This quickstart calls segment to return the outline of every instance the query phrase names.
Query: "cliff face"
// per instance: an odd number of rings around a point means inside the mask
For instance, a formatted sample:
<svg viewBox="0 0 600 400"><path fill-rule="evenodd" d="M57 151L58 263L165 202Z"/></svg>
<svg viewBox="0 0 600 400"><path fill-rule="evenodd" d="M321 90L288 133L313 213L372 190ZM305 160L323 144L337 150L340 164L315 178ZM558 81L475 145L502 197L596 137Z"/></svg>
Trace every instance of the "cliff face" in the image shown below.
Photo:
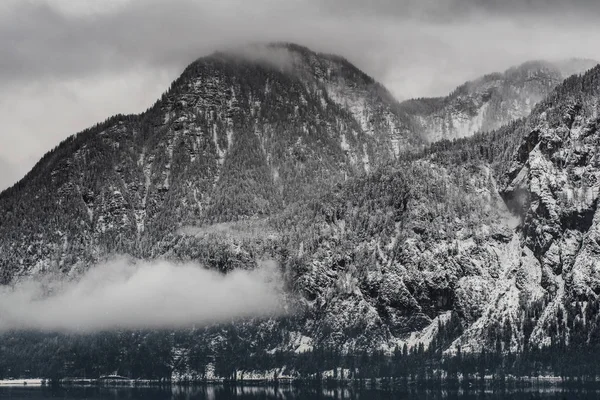
<svg viewBox="0 0 600 400"><path fill-rule="evenodd" d="M500 193L508 205L520 220L513 239L515 247L506 253L511 259L493 296L493 302L482 319L468 330L462 342L477 349L483 338L489 337L490 326L509 324L512 333L510 345L514 349L522 349L524 345L542 346L558 342L589 341L598 329L597 316L588 313L597 304L598 284L598 226L597 205L599 189L598 178L598 102L600 70L596 67L583 76L568 79L537 107L529 118L521 122L521 130L525 133L506 173L500 176L501 188Z"/></svg>
<svg viewBox="0 0 600 400"><path fill-rule="evenodd" d="M312 254L311 268L298 280L311 295L307 297L310 306L322 312L315 320L335 327L324 332L344 332L327 340L353 337L347 328L368 332L365 336L376 339L385 348L422 342L427 347L436 334L440 321L447 321L452 314L461 317L463 332L444 348L447 352L489 350L522 351L558 343L589 343L598 332L599 325L594 311L598 303L598 146L598 95L600 91L600 70L596 67L584 75L569 78L533 109L530 116L489 135L484 134L451 144L443 144L394 170L388 167L366 178L370 185L382 180L401 181L402 185L386 184L395 199L408 199L397 217L380 192L361 189L355 190L372 200L351 213L346 207L329 214L337 216L322 231L326 238ZM356 215L369 214L369 220L357 225ZM340 255L347 255L346 262L339 262Z"/></svg>
<svg viewBox="0 0 600 400"><path fill-rule="evenodd" d="M490 74L460 86L448 96L443 98L408 100L401 105L407 112L415 115L417 127L423 136L429 143L444 139L450 140L470 136L479 131L492 131L510 122L529 115L535 105L543 99L564 79L570 75L583 72L597 64L590 60L569 60L555 63L538 61L530 62L511 68L503 73Z"/></svg>

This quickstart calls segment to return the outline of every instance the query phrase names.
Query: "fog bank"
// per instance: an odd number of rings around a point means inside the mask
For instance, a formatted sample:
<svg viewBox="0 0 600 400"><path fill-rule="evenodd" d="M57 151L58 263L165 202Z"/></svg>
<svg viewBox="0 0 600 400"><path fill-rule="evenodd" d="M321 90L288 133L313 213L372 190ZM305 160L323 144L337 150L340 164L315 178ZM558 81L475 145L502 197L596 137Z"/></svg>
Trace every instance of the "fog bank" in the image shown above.
<svg viewBox="0 0 600 400"><path fill-rule="evenodd" d="M237 270L225 275L193 264L177 265L165 261L132 263L125 260L117 260L92 268L77 280L66 282L42 282L28 279L11 287L0 287L0 331L15 329L29 329L51 331L74 331L87 332L116 329L181 328L220 322L227 322L237 318L276 315L284 312L280 297L281 283L278 270L274 262L264 262L254 271Z"/></svg>

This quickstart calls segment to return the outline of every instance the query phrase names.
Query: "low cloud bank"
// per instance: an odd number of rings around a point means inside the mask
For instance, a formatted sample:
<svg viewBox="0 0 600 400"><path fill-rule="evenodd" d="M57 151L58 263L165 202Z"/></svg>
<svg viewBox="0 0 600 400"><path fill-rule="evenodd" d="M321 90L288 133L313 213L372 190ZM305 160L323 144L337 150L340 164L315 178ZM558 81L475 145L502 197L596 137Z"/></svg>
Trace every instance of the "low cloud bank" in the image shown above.
<svg viewBox="0 0 600 400"><path fill-rule="evenodd" d="M286 48L282 46L275 46L263 43L256 43L243 46L234 47L229 49L227 53L251 62L270 65L281 70L293 70L294 64L294 54Z"/></svg>
<svg viewBox="0 0 600 400"><path fill-rule="evenodd" d="M281 283L279 272L274 262L264 262L253 271L237 270L226 275L191 264L177 265L163 261L148 263L132 263L125 260L117 260L91 268L77 280L69 282L43 282L31 280L21 282L14 286L0 288L0 331L15 329L30 329L56 331L78 331L85 332L116 329L175 328L229 321L236 318L265 316L282 314Z"/></svg>

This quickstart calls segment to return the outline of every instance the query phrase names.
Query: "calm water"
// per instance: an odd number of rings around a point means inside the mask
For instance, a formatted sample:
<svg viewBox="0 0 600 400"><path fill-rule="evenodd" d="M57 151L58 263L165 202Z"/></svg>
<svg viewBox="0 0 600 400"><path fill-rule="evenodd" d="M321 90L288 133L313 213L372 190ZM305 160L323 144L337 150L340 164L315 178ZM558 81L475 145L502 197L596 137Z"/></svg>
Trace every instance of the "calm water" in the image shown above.
<svg viewBox="0 0 600 400"><path fill-rule="evenodd" d="M428 400L449 399L463 400L502 399L531 400L596 399L600 398L600 392L549 390L537 391L501 392L464 392L435 390L431 391L416 390L411 392L400 392L392 393L381 391L340 389L334 390L322 389L316 390L283 388L278 389L259 387L228 388L216 386L189 388L175 387L167 389L133 388L83 388L53 389L41 387L0 387L0 399L30 400L71 399L108 400L257 400L313 400L317 399L330 400L367 400L424 399Z"/></svg>

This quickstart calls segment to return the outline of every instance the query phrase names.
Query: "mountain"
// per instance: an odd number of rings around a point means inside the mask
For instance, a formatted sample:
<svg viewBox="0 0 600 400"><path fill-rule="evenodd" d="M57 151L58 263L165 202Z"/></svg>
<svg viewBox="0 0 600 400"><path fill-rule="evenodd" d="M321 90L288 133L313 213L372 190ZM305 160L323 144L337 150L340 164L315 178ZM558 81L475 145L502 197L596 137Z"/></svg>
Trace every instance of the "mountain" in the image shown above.
<svg viewBox="0 0 600 400"><path fill-rule="evenodd" d="M38 375L69 376L110 373L119 368L129 376L202 379L208 376L235 377L240 370L258 369L273 376L283 373L283 364L306 377L341 366L356 375L356 361L377 365L377 376L384 376L387 357L414 362L421 368L449 368L443 359L481 353L482 360L520 355L524 363L548 362L546 353L579 356L596 345L599 334L597 199L600 185L598 113L600 66L559 83L559 68L533 63L469 84L448 99L463 99L489 88L486 113L499 112L495 122L505 118L502 93L521 93L505 82L522 82L527 88L546 88L548 96L531 106L532 112L497 129L454 140L442 140L424 147L415 117L432 100L398 104L382 86L340 57L316 53L294 44L271 45L214 54L192 63L153 107L139 115L116 117L70 138L45 156L23 180L0 195L0 273L5 284L30 276L60 275L72 277L117 252L144 259L194 260L226 274L236 268L254 268L263 257L277 260L284 282L284 302L296 312L284 317L242 319L233 323L170 332L154 331L100 333L92 336L24 333L0 335L0 371L37 371ZM400 360L406 373L414 366ZM96 360L91 373L88 360Z"/></svg>
<svg viewBox="0 0 600 400"><path fill-rule="evenodd" d="M533 61L511 68L502 73L489 74L460 86L447 96L438 98L424 98L408 100L401 104L402 110L415 117L418 128L425 140L432 142L444 139L450 140L470 136L479 131L489 131L497 129L514 120L527 116L538 102L545 98L552 90L568 76L586 71L596 65L596 61L584 59L571 59L555 62Z"/></svg>
<svg viewBox="0 0 600 400"><path fill-rule="evenodd" d="M23 180L0 195L0 282L7 283L22 275L77 272L113 253L123 253L142 258L155 258L166 252L181 237L176 233L183 227L269 216L296 202L318 195L335 183L366 172L380 164L393 159L399 151L420 146L420 137L408 129L409 119L398 110L398 104L385 88L341 57L316 53L297 45L281 43L213 54L191 64L155 105L141 115L117 116L67 139L43 158Z"/></svg>
<svg viewBox="0 0 600 400"><path fill-rule="evenodd" d="M600 137L598 130L598 102L600 91L600 67L595 67L583 75L569 77L545 99L536 106L530 115L489 134L478 134L471 138L451 142L442 142L429 149L425 157L449 166L458 166L474 162L479 165L487 165L493 172L494 185L504 204L501 211L505 219L497 222L512 234L505 237L505 243L494 248L495 256L487 263L484 275L466 276L458 280L458 287L469 284L485 295L479 312L464 326L465 330L445 351L456 352L459 347L464 351L476 352L498 348L520 353L547 348L561 355L569 345L568 351L583 357L582 352L595 352L600 326L597 316L598 304L597 268L598 258L597 227L598 177L597 150ZM486 252L495 242L488 240L481 242L479 251ZM476 230L489 229L491 225L484 221L476 225Z"/></svg>
<svg viewBox="0 0 600 400"><path fill-rule="evenodd" d="M600 329L596 313L589 314L597 306L598 280L598 218L597 207L599 190L598 147L600 136L598 129L598 103L600 92L600 67L595 67L583 76L573 76L560 85L523 123L526 133L507 172L502 178L501 195L512 210L522 218L518 231L521 246L529 255L530 265L527 269L532 283L518 288L522 297L545 304L531 331L524 339L539 344L547 345L558 342L592 344Z"/></svg>
<svg viewBox="0 0 600 400"><path fill-rule="evenodd" d="M310 265L296 281L302 288L307 308L314 314L321 341L349 350L370 346L390 349L423 345L445 353L509 352L521 354L548 348L560 355L568 344L573 355L594 349L600 334L598 270L599 257L597 204L600 191L598 108L600 89L600 66L583 75L569 77L536 106L530 115L494 131L459 140L439 142L403 161L347 183L345 189L319 201L323 216L313 226L321 227L313 244L303 243L302 264ZM461 322L451 335L441 329L454 319Z"/></svg>

